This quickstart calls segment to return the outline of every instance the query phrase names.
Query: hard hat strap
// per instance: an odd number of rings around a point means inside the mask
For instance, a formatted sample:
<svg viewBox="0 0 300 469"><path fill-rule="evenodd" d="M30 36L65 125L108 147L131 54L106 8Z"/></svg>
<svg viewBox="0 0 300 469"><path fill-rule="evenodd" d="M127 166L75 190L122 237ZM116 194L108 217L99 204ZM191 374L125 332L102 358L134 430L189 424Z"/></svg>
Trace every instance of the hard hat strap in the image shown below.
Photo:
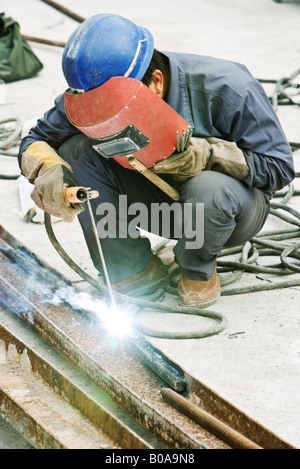
<svg viewBox="0 0 300 469"><path fill-rule="evenodd" d="M142 43L148 40L145 37L144 39L139 41L138 44L136 52L134 57L128 69L124 75L126 77L128 77L130 75L136 64L142 47Z"/></svg>

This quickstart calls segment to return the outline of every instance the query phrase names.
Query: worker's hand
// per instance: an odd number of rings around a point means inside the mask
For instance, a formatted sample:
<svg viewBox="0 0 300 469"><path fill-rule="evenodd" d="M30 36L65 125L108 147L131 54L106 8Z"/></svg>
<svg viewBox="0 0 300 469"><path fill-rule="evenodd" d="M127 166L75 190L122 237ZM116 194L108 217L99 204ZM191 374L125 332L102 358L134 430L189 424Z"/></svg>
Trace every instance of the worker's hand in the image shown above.
<svg viewBox="0 0 300 469"><path fill-rule="evenodd" d="M235 142L230 142L217 138L195 138L191 138L189 149L181 153L176 153L162 161L154 165L153 172L172 174L174 179L178 181L183 181L192 177L204 170L212 170L224 173L239 180L243 180L249 173L249 169L243 151L237 146Z"/></svg>
<svg viewBox="0 0 300 469"><path fill-rule="evenodd" d="M84 209L84 205L79 203L71 204L66 200L66 189L69 187L74 187L80 185L70 170L63 165L56 165L44 174L35 179L34 183L35 187L30 196L36 205L46 212L57 217L61 217L65 222L70 222Z"/></svg>
<svg viewBox="0 0 300 469"><path fill-rule="evenodd" d="M64 221L71 222L84 208L84 204L70 204L66 198L66 190L68 187L81 185L75 177L70 166L45 142L35 142L22 154L21 168L23 173L35 187L31 194L31 198L37 206L46 212L54 216L63 218Z"/></svg>
<svg viewBox="0 0 300 469"><path fill-rule="evenodd" d="M192 137L188 149L181 153L176 153L154 165L153 169L155 173L163 173L172 174L174 179L178 181L183 181L196 175L204 169L210 156L210 146L206 139Z"/></svg>

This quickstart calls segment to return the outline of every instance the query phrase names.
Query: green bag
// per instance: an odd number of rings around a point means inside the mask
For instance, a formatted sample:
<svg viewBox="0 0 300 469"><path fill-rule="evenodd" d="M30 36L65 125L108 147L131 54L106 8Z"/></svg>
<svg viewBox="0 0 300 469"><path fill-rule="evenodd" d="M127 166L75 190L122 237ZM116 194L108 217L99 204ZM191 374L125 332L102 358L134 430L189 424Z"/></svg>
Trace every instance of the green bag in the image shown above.
<svg viewBox="0 0 300 469"><path fill-rule="evenodd" d="M43 65L34 53L29 45L22 36L20 32L20 26L16 21L9 17L5 17L5 13L0 13L0 78L6 82L11 82L35 76L43 67Z"/></svg>

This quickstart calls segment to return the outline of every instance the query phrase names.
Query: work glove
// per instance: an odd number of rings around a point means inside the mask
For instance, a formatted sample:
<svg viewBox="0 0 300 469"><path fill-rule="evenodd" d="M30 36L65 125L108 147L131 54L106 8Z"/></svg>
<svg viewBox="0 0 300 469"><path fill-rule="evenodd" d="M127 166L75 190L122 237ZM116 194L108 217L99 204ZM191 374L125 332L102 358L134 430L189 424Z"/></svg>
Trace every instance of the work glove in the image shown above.
<svg viewBox="0 0 300 469"><path fill-rule="evenodd" d="M242 150L237 146L235 142L231 142L217 138L211 137L206 139L210 146L211 154L206 165L205 169L210 170L217 171L226 174L235 178L235 179L242 180L246 178L249 172L249 168L244 154Z"/></svg>
<svg viewBox="0 0 300 469"><path fill-rule="evenodd" d="M205 167L210 156L210 147L207 141L202 138L191 138L188 149L180 153L175 153L154 165L153 169L155 173L164 173L173 175L174 180L179 181L183 181L192 177L201 172Z"/></svg>
<svg viewBox="0 0 300 469"><path fill-rule="evenodd" d="M67 222L71 222L84 208L84 204L70 204L66 198L66 188L74 186L79 186L79 182L75 177L69 164L60 157L52 147L45 142L41 141L37 141L30 145L22 155L21 166L22 172L35 187L31 194L31 198L37 206L46 212L56 217L60 217Z"/></svg>
<svg viewBox="0 0 300 469"><path fill-rule="evenodd" d="M200 138L192 137L188 149L181 153L176 153L154 165L153 170L156 173L165 173L173 175L174 180L179 181L184 181L198 174L204 170L213 170L224 173L240 180L244 179L248 175L249 169L243 151L237 147L235 143L216 138Z"/></svg>

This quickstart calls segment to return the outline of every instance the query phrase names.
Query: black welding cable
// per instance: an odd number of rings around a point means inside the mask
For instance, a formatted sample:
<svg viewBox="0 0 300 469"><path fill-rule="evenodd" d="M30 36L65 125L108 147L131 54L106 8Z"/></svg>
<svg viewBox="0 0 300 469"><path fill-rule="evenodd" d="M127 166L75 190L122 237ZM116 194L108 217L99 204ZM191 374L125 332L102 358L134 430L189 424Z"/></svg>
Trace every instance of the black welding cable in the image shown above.
<svg viewBox="0 0 300 469"><path fill-rule="evenodd" d="M0 149L5 149L9 147L12 143L12 142L16 141L19 136L20 136L22 129L22 121L18 118L11 118L9 119L1 120L0 123L0 127L2 124L6 124L10 122L14 122L15 124L15 128L11 131L8 132L8 136L7 137L6 134L4 139L0 139Z"/></svg>
<svg viewBox="0 0 300 469"><path fill-rule="evenodd" d="M279 197L282 199L280 203L285 204L294 196L292 195L296 195L296 192L295 187L293 183L289 183L291 184L288 184L287 189L286 189L282 191L278 191L278 192L274 194L274 198L278 198Z"/></svg>
<svg viewBox="0 0 300 469"><path fill-rule="evenodd" d="M217 263L221 286L224 286L234 282L234 276L232 276L232 282L224 280L222 273L229 271L239 273L246 272L274 274L278 276L292 275L300 271L299 261L292 261L287 257L292 257L296 259L300 259L300 255L299 251L300 245L299 241L294 240L300 237L300 230L295 228L274 230L259 234L250 240L253 252L250 258L246 254L250 254L250 249L245 250L241 258L236 261L223 261L219 258L232 255L241 252L245 249L245 245L232 248L223 249L218 257ZM300 286L300 279L291 278L291 280L259 282L260 284L243 287L230 288L222 289L222 296L232 295ZM271 214L288 223L299 226L300 213L291 207L285 205L296 192L292 185L284 195L281 203L271 202ZM257 265L252 265L255 261L265 256L280 256L280 263L269 266ZM168 289L169 293L177 294L177 283L171 279L172 287ZM294 218L282 214L278 210L284 210L291 214ZM292 244L281 243L279 242L290 239Z"/></svg>
<svg viewBox="0 0 300 469"><path fill-rule="evenodd" d="M0 152L1 156L7 156L17 158L18 156L18 150L14 151L8 150L1 149ZM14 147L18 145L17 143L15 146L14 144Z"/></svg>
<svg viewBox="0 0 300 469"><path fill-rule="evenodd" d="M284 249L280 255L280 258L283 265L287 268L295 272L300 272L300 265L299 261L295 261L295 262L288 261L288 256L290 256L295 257L299 259L300 257L295 254L295 250L296 252L300 247L300 242L298 242L289 247L288 245L288 247Z"/></svg>
<svg viewBox="0 0 300 469"><path fill-rule="evenodd" d="M17 156L16 154L11 152L12 151L7 150L12 144L14 142L18 139L21 133L22 129L22 121L18 118L9 118L11 119L0 120L0 126L4 125L4 128L0 132L0 153L6 156ZM0 179L5 180L15 180L19 178L21 174L13 175L0 174ZM5 127L6 123L15 123L13 130L6 130Z"/></svg>
<svg viewBox="0 0 300 469"><path fill-rule="evenodd" d="M283 229L259 234L250 241L255 244L270 248L270 251L259 249L260 255L279 254L280 258L280 264L271 266L278 271L278 275L290 275L296 272L300 272L299 261L290 262L287 257L292 257L296 259L300 259L300 255L299 251L300 245L300 241L295 241L300 235L300 229L291 229L283 230ZM222 296L241 294L261 291L265 291L300 286L300 278L292 278L292 279L274 282L270 281L262 282L257 285L253 285L222 290ZM284 221L299 226L300 213L291 207L286 206L282 203L271 202L272 209L270 213ZM285 216L278 212L278 210L286 210L296 218L296 220ZM291 239L293 243L289 245L277 243L282 240ZM299 178L299 172L295 175ZM266 273L268 268L267 266Z"/></svg>
<svg viewBox="0 0 300 469"><path fill-rule="evenodd" d="M289 88L299 89L299 85L292 82L300 73L300 68L295 71L288 77L284 77L276 81L274 91L271 100L273 106L276 112L279 105L282 104L289 104L300 105L299 101L294 99L294 97L286 91Z"/></svg>
<svg viewBox="0 0 300 469"><path fill-rule="evenodd" d="M0 179L5 180L15 180L19 178L20 177L20 173L19 175L8 175L0 174Z"/></svg>

